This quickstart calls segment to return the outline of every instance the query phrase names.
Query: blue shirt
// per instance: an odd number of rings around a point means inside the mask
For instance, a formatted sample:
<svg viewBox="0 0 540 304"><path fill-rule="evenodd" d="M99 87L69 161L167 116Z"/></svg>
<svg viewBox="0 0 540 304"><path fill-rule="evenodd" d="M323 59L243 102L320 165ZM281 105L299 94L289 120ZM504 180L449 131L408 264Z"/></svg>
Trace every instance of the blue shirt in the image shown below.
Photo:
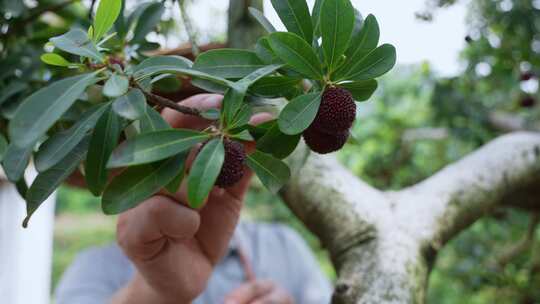
<svg viewBox="0 0 540 304"><path fill-rule="evenodd" d="M297 304L310 304L329 303L332 290L330 283L321 271L319 265L303 239L295 232L286 226L275 224L250 223L242 222L237 228L227 254L216 267L209 281L207 289L195 300L194 304L210 304L223 303L223 298L233 290L245 282L245 274L237 252L240 247L250 262L257 279L270 279L290 292ZM108 303L112 296L120 289L127 284L134 274L134 266L115 243L107 247L90 249L80 254L64 274L56 291L57 304L85 304Z"/></svg>

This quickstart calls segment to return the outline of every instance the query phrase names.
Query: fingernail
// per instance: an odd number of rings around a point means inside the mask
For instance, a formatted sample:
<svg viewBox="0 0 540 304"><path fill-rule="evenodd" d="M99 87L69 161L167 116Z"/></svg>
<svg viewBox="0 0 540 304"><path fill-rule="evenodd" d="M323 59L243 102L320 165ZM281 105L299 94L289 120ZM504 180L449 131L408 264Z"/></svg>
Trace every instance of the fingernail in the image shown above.
<svg viewBox="0 0 540 304"><path fill-rule="evenodd" d="M221 102L223 98L221 95L211 95L203 101L201 102L202 104L201 106L204 108L214 108L218 107Z"/></svg>

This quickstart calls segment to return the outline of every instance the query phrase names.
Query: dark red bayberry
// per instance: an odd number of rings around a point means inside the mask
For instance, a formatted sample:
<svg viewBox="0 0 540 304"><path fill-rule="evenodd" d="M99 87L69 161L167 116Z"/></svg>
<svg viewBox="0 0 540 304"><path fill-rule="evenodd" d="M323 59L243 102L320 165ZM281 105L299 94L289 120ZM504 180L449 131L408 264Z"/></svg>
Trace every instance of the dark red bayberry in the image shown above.
<svg viewBox="0 0 540 304"><path fill-rule="evenodd" d="M342 131L332 134L327 133L317 129L311 127L304 131L303 136L306 143L311 150L320 154L326 154L334 152L340 150L345 144L349 136L349 130Z"/></svg>
<svg viewBox="0 0 540 304"><path fill-rule="evenodd" d="M224 142L225 156L223 165L219 175L215 183L215 185L219 187L224 188L230 187L237 183L244 175L244 166L246 159L246 153L244 147L241 143L227 139L225 139Z"/></svg>
<svg viewBox="0 0 540 304"><path fill-rule="evenodd" d="M329 133L338 133L350 129L356 117L356 105L353 96L348 90L338 87L329 87L323 93L320 107L316 117L310 127Z"/></svg>

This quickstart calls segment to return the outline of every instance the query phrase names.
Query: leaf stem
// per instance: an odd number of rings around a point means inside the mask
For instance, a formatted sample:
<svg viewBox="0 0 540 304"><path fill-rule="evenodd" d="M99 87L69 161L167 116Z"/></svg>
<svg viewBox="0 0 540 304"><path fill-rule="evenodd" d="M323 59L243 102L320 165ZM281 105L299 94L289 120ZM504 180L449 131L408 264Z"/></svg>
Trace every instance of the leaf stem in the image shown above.
<svg viewBox="0 0 540 304"><path fill-rule="evenodd" d="M202 117L199 109L194 108L185 106L177 103L171 100L144 90L136 81L132 81L132 87L136 88L141 90L146 97L148 101L156 105L173 109L181 113L198 117Z"/></svg>

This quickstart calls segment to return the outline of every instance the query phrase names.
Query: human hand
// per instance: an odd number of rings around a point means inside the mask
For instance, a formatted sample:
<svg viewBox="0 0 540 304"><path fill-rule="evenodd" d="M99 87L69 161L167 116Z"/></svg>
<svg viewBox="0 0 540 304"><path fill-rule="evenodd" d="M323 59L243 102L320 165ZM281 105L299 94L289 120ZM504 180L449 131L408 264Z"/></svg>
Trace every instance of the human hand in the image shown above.
<svg viewBox="0 0 540 304"><path fill-rule="evenodd" d="M230 293L225 299L224 303L227 304L293 304L294 302L293 298L289 294L288 292L270 280L254 280L245 283Z"/></svg>
<svg viewBox="0 0 540 304"><path fill-rule="evenodd" d="M226 189L213 188L203 208L197 211L187 207L187 197L185 183L175 196L156 195L138 206L120 215L117 227L118 242L127 256L135 265L137 272L134 279L113 299L113 303L188 303L203 292L214 267L225 253L238 221L243 203L244 196L248 188L252 174L248 169L243 177L236 185ZM198 117L184 115L166 108L162 115L174 128L204 129L209 125L208 121ZM222 98L220 95L203 94L194 96L182 102L183 105L201 109L216 108L220 106ZM252 118L251 123L256 124L271 119L270 114L258 114ZM195 148L188 159L194 160Z"/></svg>

